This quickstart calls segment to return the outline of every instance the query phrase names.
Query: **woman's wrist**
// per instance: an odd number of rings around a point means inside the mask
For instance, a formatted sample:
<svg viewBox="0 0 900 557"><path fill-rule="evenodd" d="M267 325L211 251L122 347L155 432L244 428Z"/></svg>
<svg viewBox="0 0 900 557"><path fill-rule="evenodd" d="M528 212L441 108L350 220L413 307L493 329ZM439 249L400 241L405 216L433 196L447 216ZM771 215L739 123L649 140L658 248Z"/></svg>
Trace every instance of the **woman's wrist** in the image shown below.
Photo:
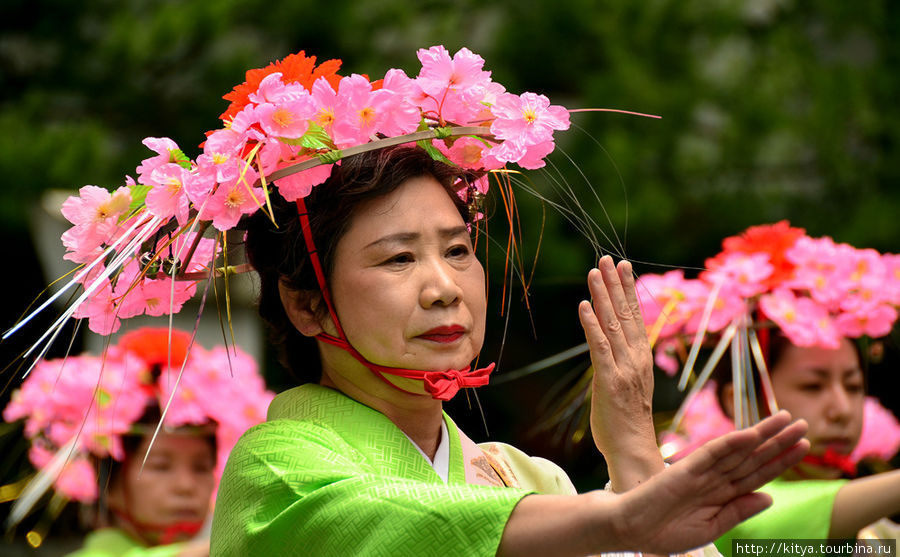
<svg viewBox="0 0 900 557"><path fill-rule="evenodd" d="M630 421L620 427L607 427L604 431L609 433L604 436L594 435L594 442L606 461L613 490L620 494L645 481L654 475L662 471L665 465L656 442L656 435L652 420L643 420L643 424L638 421ZM601 431L598 425L593 431Z"/></svg>
<svg viewBox="0 0 900 557"><path fill-rule="evenodd" d="M590 525L586 534L590 541L591 551L597 554L620 551L632 544L634 540L630 540L632 534L629 529L629 521L623 510L622 499L617 495L602 491L592 491L582 495L587 501L589 521Z"/></svg>
<svg viewBox="0 0 900 557"><path fill-rule="evenodd" d="M498 551L499 556L539 555L550 554L564 556L590 555L620 550L625 547L628 539L628 522L624 516L619 496L601 491L594 491L574 496L528 495L519 502L507 522Z"/></svg>
<svg viewBox="0 0 900 557"><path fill-rule="evenodd" d="M622 493L639 485L664 469L665 464L654 439L648 440L644 439L617 448L604 453L607 464L612 490L618 493Z"/></svg>

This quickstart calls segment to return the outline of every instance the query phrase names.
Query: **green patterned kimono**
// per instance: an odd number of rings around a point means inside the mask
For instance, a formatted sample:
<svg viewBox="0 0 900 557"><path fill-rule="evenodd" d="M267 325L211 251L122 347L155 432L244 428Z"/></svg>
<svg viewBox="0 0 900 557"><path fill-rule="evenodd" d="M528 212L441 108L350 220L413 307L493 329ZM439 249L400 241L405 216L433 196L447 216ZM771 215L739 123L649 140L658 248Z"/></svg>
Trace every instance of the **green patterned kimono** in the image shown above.
<svg viewBox="0 0 900 557"><path fill-rule="evenodd" d="M732 555L732 539L819 539L828 538L832 510L837 492L848 480L805 480L791 481L776 479L759 490L772 496L773 504L770 508L740 524L715 542L720 552L727 557Z"/></svg>
<svg viewBox="0 0 900 557"><path fill-rule="evenodd" d="M445 413L450 445L449 481L445 484L406 435L382 414L336 391L310 383L279 394L270 406L268 420L245 433L231 453L219 488L211 537L211 556L290 555L478 556L495 554L508 517L527 490L467 484L459 431Z"/></svg>

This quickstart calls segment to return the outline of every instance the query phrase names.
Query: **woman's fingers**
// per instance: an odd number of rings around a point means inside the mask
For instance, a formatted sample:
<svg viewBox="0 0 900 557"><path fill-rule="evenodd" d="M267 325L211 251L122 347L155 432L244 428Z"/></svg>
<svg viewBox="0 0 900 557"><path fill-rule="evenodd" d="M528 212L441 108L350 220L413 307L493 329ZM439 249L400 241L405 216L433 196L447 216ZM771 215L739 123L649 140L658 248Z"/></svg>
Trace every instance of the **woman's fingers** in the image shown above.
<svg viewBox="0 0 900 557"><path fill-rule="evenodd" d="M626 324L630 327L630 323L633 319L632 311L625 294L622 281L611 257L607 255L601 258L599 264L599 268L601 272L604 284L610 300L614 316L623 326L623 331Z"/></svg>
<svg viewBox="0 0 900 557"><path fill-rule="evenodd" d="M616 266L607 254L600 259L597 269L589 272L588 281L596 314L615 351L617 361L620 361L619 355L629 357L627 351L649 351L649 346L646 331L641 315L630 262L622 261Z"/></svg>
<svg viewBox="0 0 900 557"><path fill-rule="evenodd" d="M751 428L731 433L709 442L684 460L694 478L708 478L700 481L703 487L722 503L751 492L772 480L801 460L808 450L809 442L802 437L808 428L803 420L790 425L790 414L782 411Z"/></svg>
<svg viewBox="0 0 900 557"><path fill-rule="evenodd" d="M770 495L759 492L755 492L746 494L736 498L724 505L719 511L714 518L715 522L711 532L716 538L735 527L741 522L762 511L769 507L773 503Z"/></svg>
<svg viewBox="0 0 900 557"><path fill-rule="evenodd" d="M785 429L790 423L790 415L786 411L781 411L750 428L730 433L710 441L705 444L697 451L688 456L685 460L693 460L692 464L699 474L711 469L715 469L719 473L727 473L738 467L752 452Z"/></svg>
<svg viewBox="0 0 900 557"><path fill-rule="evenodd" d="M585 336L591 353L592 362L595 367L595 371L606 369L610 369L616 364L612 352L612 348L599 322L594 310L589 301L582 301L579 305L579 319L585 332Z"/></svg>
<svg viewBox="0 0 900 557"><path fill-rule="evenodd" d="M611 297L614 288L609 287L610 274L616 275L614 268L610 269L612 263L608 255L601 259L597 269L592 269L588 275L588 283L593 303L593 309L605 335L612 347L614 359L620 364L624 364L628 354L629 346L623 332L622 320L614 306Z"/></svg>
<svg viewBox="0 0 900 557"><path fill-rule="evenodd" d="M787 469L800 462L809 450L809 441L801 438L786 450L768 462L758 467L742 478L735 480L732 484L739 493L746 493L754 490L778 477Z"/></svg>
<svg viewBox="0 0 900 557"><path fill-rule="evenodd" d="M622 287L625 300L625 304L629 309L631 317L623 328L630 344L635 347L649 350L649 343L646 328L642 316L639 301L636 292L636 286L631 262L623 260L617 266L617 270Z"/></svg>
<svg viewBox="0 0 900 557"><path fill-rule="evenodd" d="M618 266L614 265L611 257L607 255L601 258L596 269L591 271L588 276L588 283L593 301L593 307L603 330L612 346L615 359L620 365L632 367L639 364L640 356L646 351L649 364L649 345L638 303L630 263L623 261Z"/></svg>
<svg viewBox="0 0 900 557"><path fill-rule="evenodd" d="M797 444L808 429L806 421L800 420L788 426L773 437L767 440L748 457L731 471L731 477L737 480L751 474Z"/></svg>

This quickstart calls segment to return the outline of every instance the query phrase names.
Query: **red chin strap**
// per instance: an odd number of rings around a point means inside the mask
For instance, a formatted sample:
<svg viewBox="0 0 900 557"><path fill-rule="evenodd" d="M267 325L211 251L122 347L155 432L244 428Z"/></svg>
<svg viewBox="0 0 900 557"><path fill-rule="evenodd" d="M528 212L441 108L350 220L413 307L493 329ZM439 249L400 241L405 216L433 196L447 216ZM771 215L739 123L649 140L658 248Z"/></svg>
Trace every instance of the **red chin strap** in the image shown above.
<svg viewBox="0 0 900 557"><path fill-rule="evenodd" d="M822 467L837 469L852 477L857 476L857 466L848 455L840 453L828 447L822 455L807 454L802 460L802 462Z"/></svg>
<svg viewBox="0 0 900 557"><path fill-rule="evenodd" d="M494 362L483 368L471 370L471 366L461 370L431 371L397 368L379 365L369 361L350 344L343 331L333 306L322 268L313 239L308 213L304 200L302 197L296 201L302 232L321 292L332 320L338 332L338 337L323 332L316 336L319 340L343 349L376 375L380 379L392 387L409 394L417 394L399 387L386 378L385 374L423 381L424 389L435 399L444 401L449 400L462 388L467 388L483 386L488 383L490 374L495 366Z"/></svg>
<svg viewBox="0 0 900 557"><path fill-rule="evenodd" d="M190 539L197 535L204 525L204 521L180 521L163 525L159 524L142 522L135 519L128 513L115 509L111 509L119 520L130 525L133 531L139 535L142 539L150 545L166 545Z"/></svg>

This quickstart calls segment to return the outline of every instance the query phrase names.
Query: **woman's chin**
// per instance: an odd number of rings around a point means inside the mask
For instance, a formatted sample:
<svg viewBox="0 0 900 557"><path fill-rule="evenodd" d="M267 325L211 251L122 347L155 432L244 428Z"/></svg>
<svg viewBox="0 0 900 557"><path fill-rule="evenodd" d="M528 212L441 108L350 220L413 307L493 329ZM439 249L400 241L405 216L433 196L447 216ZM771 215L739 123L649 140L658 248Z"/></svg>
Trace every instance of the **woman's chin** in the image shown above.
<svg viewBox="0 0 900 557"><path fill-rule="evenodd" d="M429 396L424 387L424 382L421 380L407 378L390 375L385 375L388 381L394 386L410 394L416 395Z"/></svg>
<svg viewBox="0 0 900 557"><path fill-rule="evenodd" d="M467 357L447 358L443 358L428 362L428 364L419 368L428 371L443 372L453 370L462 371L471 366L475 357Z"/></svg>
<svg viewBox="0 0 900 557"><path fill-rule="evenodd" d="M463 370L472 365L473 361L478 355L469 347L458 347L454 350L439 349L437 350L421 351L392 366L406 369L429 371Z"/></svg>

